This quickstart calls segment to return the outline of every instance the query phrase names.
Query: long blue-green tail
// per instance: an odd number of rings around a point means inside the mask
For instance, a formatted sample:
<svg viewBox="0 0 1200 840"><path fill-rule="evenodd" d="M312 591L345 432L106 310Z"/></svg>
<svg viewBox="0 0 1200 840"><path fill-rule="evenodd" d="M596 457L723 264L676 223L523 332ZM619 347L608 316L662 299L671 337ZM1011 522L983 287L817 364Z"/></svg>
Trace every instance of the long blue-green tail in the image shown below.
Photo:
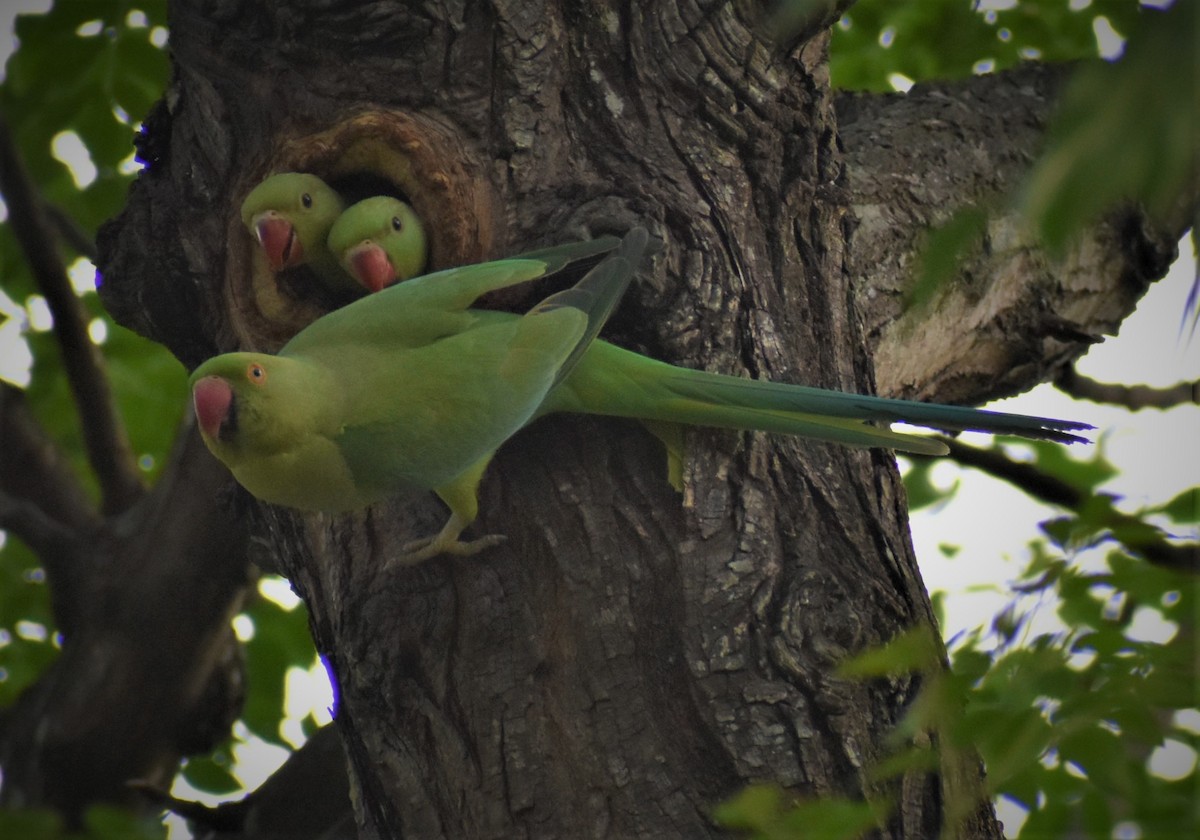
<svg viewBox="0 0 1200 840"><path fill-rule="evenodd" d="M962 407L852 394L796 385L751 380L675 367L599 341L593 343L565 384L547 402L546 409L630 417L653 421L792 434L855 446L873 446L936 456L949 451L941 441L900 433L871 424L901 422L946 431L982 431L1064 442L1087 442L1073 432L1094 428L1084 423L1004 413Z"/></svg>

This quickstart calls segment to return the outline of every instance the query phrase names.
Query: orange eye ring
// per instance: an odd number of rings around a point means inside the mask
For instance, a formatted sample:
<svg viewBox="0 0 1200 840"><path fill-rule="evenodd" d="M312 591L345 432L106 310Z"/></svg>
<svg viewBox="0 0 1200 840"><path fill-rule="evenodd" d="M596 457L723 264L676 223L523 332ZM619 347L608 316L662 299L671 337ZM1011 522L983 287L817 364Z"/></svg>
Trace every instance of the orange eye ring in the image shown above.
<svg viewBox="0 0 1200 840"><path fill-rule="evenodd" d="M246 377L252 384L259 385L265 384L267 377L267 371L262 365L256 362L251 362L248 366L246 372Z"/></svg>

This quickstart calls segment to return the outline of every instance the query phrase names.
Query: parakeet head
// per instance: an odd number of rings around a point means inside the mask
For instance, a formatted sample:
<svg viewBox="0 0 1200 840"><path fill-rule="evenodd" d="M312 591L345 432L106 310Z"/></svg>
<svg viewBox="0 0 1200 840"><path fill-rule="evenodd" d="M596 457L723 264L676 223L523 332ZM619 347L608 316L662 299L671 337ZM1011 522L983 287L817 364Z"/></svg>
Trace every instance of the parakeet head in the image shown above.
<svg viewBox="0 0 1200 840"><path fill-rule="evenodd" d="M265 456L286 450L293 445L301 431L310 428L315 403L320 401L312 392L314 384L301 363L288 358L254 353L231 353L212 358L196 369L189 380L195 412L202 437L212 452L232 469L241 458Z"/></svg>
<svg viewBox="0 0 1200 840"><path fill-rule="evenodd" d="M328 247L350 274L363 286L373 292L422 273L427 257L427 242L422 223L409 205L393 197L376 196L354 204L343 212L329 232Z"/></svg>
<svg viewBox="0 0 1200 840"><path fill-rule="evenodd" d="M344 208L344 204L337 192L315 175L304 173L280 173L268 177L248 194L241 207L242 222L261 246L273 271L304 264L311 253L322 247L330 229Z"/></svg>

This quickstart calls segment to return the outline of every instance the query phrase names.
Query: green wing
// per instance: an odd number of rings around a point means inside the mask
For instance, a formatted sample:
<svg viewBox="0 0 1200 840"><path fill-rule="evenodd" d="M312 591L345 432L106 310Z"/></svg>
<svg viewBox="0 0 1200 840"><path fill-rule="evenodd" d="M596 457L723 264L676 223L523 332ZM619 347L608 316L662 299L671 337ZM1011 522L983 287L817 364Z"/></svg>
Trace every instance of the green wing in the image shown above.
<svg viewBox="0 0 1200 840"><path fill-rule="evenodd" d="M326 316L304 332L317 331L284 349L290 353L319 359L344 375L348 420L338 442L356 479L364 483L397 482L430 488L441 487L491 453L535 415L549 393L588 348L626 287L647 240L644 230L629 235L620 251L591 270L572 290L548 298L524 316L462 309L472 295L541 275L547 265L539 260L515 259L443 272L440 282L432 275L405 282ZM415 346L412 335L438 322L463 326ZM354 310L368 315L387 300L390 317L378 319L367 332ZM390 329L401 338L376 341L366 337L374 331Z"/></svg>
<svg viewBox="0 0 1200 840"><path fill-rule="evenodd" d="M606 242L579 242L540 251L532 258L521 257L453 268L414 278L353 302L322 317L298 334L280 351L280 355L305 356L314 350L322 352L334 344L369 342L379 347L417 347L472 328L486 314L469 311L471 304L486 293L539 279L572 262L612 249L612 244Z"/></svg>

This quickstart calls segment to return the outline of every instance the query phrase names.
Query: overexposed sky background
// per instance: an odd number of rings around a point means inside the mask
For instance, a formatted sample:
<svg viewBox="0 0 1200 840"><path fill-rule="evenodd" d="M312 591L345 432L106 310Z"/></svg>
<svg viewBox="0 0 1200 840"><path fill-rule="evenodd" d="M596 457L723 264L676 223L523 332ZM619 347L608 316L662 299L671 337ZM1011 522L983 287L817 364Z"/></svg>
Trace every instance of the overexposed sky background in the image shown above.
<svg viewBox="0 0 1200 840"><path fill-rule="evenodd" d="M1018 574L1028 558L1027 544L1038 536L1037 522L1058 514L1012 487L974 470L962 469L948 459L936 466L933 479L942 487L960 481L959 490L949 504L912 513L913 541L928 588L954 594L946 603L946 638L984 623L1009 599L1004 585ZM1120 472L1098 489L1121 497L1118 507L1127 512L1165 502L1200 481L1200 405L1184 405L1168 410L1146 409L1136 412L1072 399L1048 384L1024 394L990 404L989 409L1086 421L1098 427L1091 437ZM1181 326L1187 296L1195 275L1195 258L1188 238L1180 242L1181 255L1164 279L1154 284L1119 333L1092 348L1078 364L1078 372L1101 381L1162 387L1200 379L1200 332L1191 340ZM1067 450L1074 457L1086 460L1095 455L1091 448L1075 444ZM952 559L938 548L943 544L963 547ZM990 436L965 434L964 441L986 442ZM1010 448L1018 454L1023 448L1018 444Z"/></svg>

